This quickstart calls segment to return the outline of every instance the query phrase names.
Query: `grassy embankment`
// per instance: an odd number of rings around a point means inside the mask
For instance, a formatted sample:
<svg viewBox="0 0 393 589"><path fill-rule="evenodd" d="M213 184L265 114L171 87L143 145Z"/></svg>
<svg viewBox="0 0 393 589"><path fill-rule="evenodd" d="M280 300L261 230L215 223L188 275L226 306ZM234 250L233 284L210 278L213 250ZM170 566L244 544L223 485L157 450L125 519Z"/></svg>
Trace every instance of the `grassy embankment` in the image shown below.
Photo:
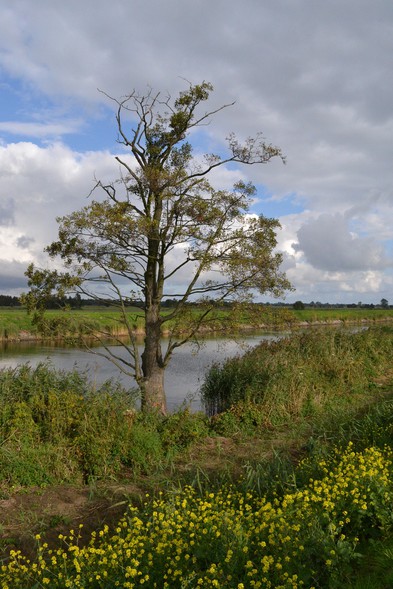
<svg viewBox="0 0 393 589"><path fill-rule="evenodd" d="M393 580L393 458L392 454L393 420L392 374L393 329L375 328L352 335L326 329L299 334L271 345L262 345L239 360L230 360L222 368L214 367L206 379L204 394L209 406L227 410L215 416L193 415L184 409L166 418L142 415L132 410L132 395L108 384L94 391L78 373L56 373L46 366L2 371L0 378L2 400L0 412L0 464L2 496L9 506L33 485L44 493L51 485L88 485L93 494L120 483L133 490L128 511L116 526L104 527L88 540L83 530L90 525L88 519L67 521L53 510L34 520L25 534L38 549L37 566L16 551L6 558L0 576L1 587L14 589L40 587L165 587L278 588L391 587ZM2 526L4 555L21 539L11 523ZM68 524L74 531L53 540Z"/></svg>
<svg viewBox="0 0 393 589"><path fill-rule="evenodd" d="M296 310L269 306L261 309L251 318L245 314L236 318L236 324L246 327L251 324L273 328L287 327L302 324L334 323L353 324L365 322L374 323L393 321L393 309L316 309ZM48 336L61 339L70 327L78 334L78 326L86 323L92 331L96 330L117 336L128 335L123 325L118 311L104 307L87 308L69 312L53 310L46 311L46 319L48 323ZM41 339L42 335L32 321L32 316L28 315L23 308L0 307L0 340ZM211 331L223 329L232 327L231 316L231 311L225 310L218 310L213 317L210 326ZM143 333L143 319L141 311L135 308L131 308L127 311L131 322L136 332ZM197 316L198 311L196 309L189 311L190 318ZM169 323L167 329L171 328L173 324ZM181 319L178 328L181 330Z"/></svg>

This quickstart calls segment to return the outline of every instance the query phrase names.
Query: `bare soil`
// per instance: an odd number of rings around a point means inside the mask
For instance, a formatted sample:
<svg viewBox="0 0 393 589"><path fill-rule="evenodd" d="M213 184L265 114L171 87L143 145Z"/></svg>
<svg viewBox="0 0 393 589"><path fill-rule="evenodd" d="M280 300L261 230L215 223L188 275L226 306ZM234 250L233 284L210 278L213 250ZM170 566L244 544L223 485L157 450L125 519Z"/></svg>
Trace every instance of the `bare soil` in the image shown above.
<svg viewBox="0 0 393 589"><path fill-rule="evenodd" d="M56 546L60 543L58 538L59 534L68 535L71 529L78 530L80 524L84 524L81 530L81 541L85 542L89 540L92 531L101 529L104 524L115 525L124 514L130 501L134 497L141 494L142 490L133 485L107 485L95 489L63 485L54 487L22 489L14 492L7 498L0 500L0 560L6 560L11 550L19 550L30 558L34 558L37 546L35 535L39 533L44 541L52 547Z"/></svg>

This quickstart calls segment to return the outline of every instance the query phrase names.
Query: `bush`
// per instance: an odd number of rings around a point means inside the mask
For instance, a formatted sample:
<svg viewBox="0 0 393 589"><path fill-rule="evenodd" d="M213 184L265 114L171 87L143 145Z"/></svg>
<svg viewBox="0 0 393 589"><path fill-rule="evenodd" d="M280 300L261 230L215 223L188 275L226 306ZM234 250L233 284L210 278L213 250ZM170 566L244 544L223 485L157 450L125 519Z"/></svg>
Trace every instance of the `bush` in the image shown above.
<svg viewBox="0 0 393 589"><path fill-rule="evenodd" d="M0 370L0 441L1 480L10 484L24 485L63 482L87 481L92 477L102 477L117 473L124 465L129 463L129 452L125 442L134 443L129 434L130 425L125 413L133 407L135 395L107 381L97 389L90 384L86 376L75 371L70 372L56 371L48 364L41 364L34 369L28 365L22 365L14 369ZM17 459L25 468L14 468Z"/></svg>
<svg viewBox="0 0 393 589"><path fill-rule="evenodd" d="M191 413L188 408L180 409L176 412L164 418L161 423L159 429L164 447L169 451L172 449L182 450L206 436L209 435L210 427L207 417L201 413Z"/></svg>
<svg viewBox="0 0 393 589"><path fill-rule="evenodd" d="M166 417L152 414L147 415L136 411L134 405L135 393L126 391L118 385L108 382L95 389L85 377L76 371L68 372L56 371L48 364L41 364L34 369L28 365L22 365L15 369L0 370L0 482L9 485L36 485L65 482L88 482L93 479L119 476L125 468L127 473L148 474L164 469L177 454L208 433L209 425L206 416L202 414L191 414L186 408Z"/></svg>

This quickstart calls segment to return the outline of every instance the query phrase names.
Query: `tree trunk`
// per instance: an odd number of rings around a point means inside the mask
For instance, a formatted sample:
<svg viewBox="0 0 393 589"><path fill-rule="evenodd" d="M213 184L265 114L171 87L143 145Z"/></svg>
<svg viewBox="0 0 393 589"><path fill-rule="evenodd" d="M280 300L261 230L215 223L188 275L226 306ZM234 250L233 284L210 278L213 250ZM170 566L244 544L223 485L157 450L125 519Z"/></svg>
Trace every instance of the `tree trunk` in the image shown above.
<svg viewBox="0 0 393 589"><path fill-rule="evenodd" d="M143 381L141 385L142 397L141 402L142 410L148 411L151 410L166 414L166 399L164 387L164 367L162 358L161 343L161 326L158 312L152 310L147 314L145 323L146 327L145 346L142 355L142 363Z"/></svg>
<svg viewBox="0 0 393 589"><path fill-rule="evenodd" d="M156 411L166 416L167 409L166 408L166 402L164 386L164 369L157 366L152 369L149 375L145 376L142 388L142 401L141 406L143 411Z"/></svg>

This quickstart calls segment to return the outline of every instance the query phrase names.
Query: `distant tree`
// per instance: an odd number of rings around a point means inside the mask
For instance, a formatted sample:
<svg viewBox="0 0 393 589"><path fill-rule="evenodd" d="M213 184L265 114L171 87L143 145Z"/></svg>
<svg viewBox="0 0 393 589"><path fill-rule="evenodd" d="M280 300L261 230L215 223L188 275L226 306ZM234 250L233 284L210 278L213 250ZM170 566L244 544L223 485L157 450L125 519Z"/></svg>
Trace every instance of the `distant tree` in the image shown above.
<svg viewBox="0 0 393 589"><path fill-rule="evenodd" d="M303 302L299 300L300 301L296 301L293 305L293 309L298 310L304 310L305 308L305 306Z"/></svg>
<svg viewBox="0 0 393 589"><path fill-rule="evenodd" d="M187 137L198 128L209 123L212 116L231 105L227 104L209 111L197 112L213 90L211 84L204 82L199 85L191 85L175 99L149 90L144 96L135 92L120 100L116 100L119 141L131 157L116 156L122 172L120 178L112 183L97 182L96 189L103 191L104 200L94 200L80 210L59 219L59 238L46 249L52 258L60 258L64 264L64 272L37 269L32 265L27 269L30 291L24 298L30 308L41 312L43 300L55 291L59 297L70 291L99 300L98 290L113 296L112 303L120 309L121 318L129 333L130 344L123 343L128 353L126 360L107 348L106 356L125 372L134 377L140 389L142 409L156 409L165 413L164 371L174 350L196 336L201 327L208 325L220 301L249 301L255 292L280 295L291 286L280 269L282 256L275 252L278 220L250 214L250 207L257 191L252 184L240 181L230 190L215 189L207 178L210 172L226 164L266 164L273 158L283 158L280 149L267 143L260 134L241 143L233 134L229 134L227 155L211 154L195 158ZM133 319L125 312L129 299L140 299L143 306L145 329L144 347L140 358L134 333ZM162 301L169 296L177 302L165 315L161 313ZM161 336L165 327L171 332L165 353L161 348ZM203 302L197 312L191 313L186 303L198 298Z"/></svg>
<svg viewBox="0 0 393 589"><path fill-rule="evenodd" d="M387 309L389 305L388 304L388 300L384 298L382 298L380 303L382 308Z"/></svg>

